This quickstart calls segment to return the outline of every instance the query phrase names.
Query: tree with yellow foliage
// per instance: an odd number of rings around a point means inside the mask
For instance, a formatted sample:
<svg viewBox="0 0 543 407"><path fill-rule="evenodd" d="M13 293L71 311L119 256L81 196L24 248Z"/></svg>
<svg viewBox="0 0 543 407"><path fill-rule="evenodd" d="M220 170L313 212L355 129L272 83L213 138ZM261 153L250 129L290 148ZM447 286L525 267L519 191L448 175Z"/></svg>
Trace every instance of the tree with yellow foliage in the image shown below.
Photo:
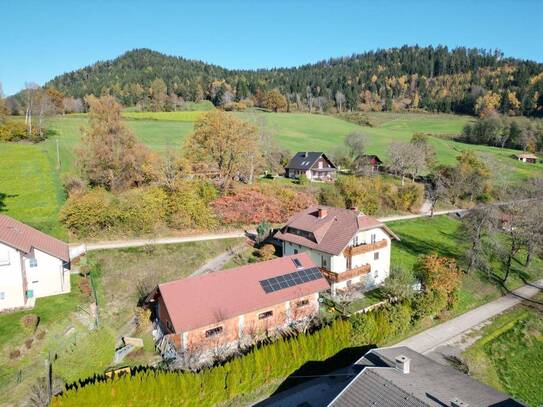
<svg viewBox="0 0 543 407"><path fill-rule="evenodd" d="M212 110L202 115L195 123L194 132L186 138L183 150L185 157L190 161L194 169L199 173L202 169L209 174L214 172L217 176L220 189L223 193L227 191L235 177L251 179L256 166L258 157L257 139L255 126L239 119L229 113L219 110Z"/></svg>
<svg viewBox="0 0 543 407"><path fill-rule="evenodd" d="M475 111L478 115L482 117L487 116L496 111L501 101L501 96L498 94L491 91L485 94L477 99L475 107Z"/></svg>
<svg viewBox="0 0 543 407"><path fill-rule="evenodd" d="M278 89L274 89L269 92L267 92L265 101L267 109L268 109L274 112L282 111L286 110L287 106L287 102L285 97L281 93Z"/></svg>

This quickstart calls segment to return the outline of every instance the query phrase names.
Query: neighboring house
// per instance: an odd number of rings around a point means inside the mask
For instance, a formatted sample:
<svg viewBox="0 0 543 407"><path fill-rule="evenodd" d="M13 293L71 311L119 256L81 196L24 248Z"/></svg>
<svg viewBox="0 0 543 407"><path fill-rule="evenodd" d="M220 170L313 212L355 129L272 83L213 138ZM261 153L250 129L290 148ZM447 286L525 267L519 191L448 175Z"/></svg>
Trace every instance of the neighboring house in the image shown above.
<svg viewBox="0 0 543 407"><path fill-rule="evenodd" d="M355 285L361 285L365 287L372 287L380 284L388 277L390 267L391 239L400 240L389 228L379 221L356 210L337 208L319 205L314 205L305 210L294 215L274 237L281 241L284 255L288 255L307 252L318 266L331 284L332 294L336 294L337 290L343 290Z"/></svg>
<svg viewBox="0 0 543 407"><path fill-rule="evenodd" d="M515 158L519 161L521 161L525 163L536 163L537 161L537 156L531 153L523 152L525 153L519 153L514 155Z"/></svg>
<svg viewBox="0 0 543 407"><path fill-rule="evenodd" d="M371 170L371 172L376 172L380 171L383 163L381 159L376 155L362 155L360 158L360 163L361 167L369 167Z"/></svg>
<svg viewBox="0 0 543 407"><path fill-rule="evenodd" d="M288 178L298 178L302 175L305 175L310 181L324 181L333 180L337 171L337 167L333 163L323 152L298 152L289 162L285 168L285 176Z"/></svg>
<svg viewBox="0 0 543 407"><path fill-rule="evenodd" d="M5 215L0 215L0 311L23 307L33 307L36 298L70 292L70 262L68 245L63 242Z"/></svg>
<svg viewBox="0 0 543 407"><path fill-rule="evenodd" d="M159 285L149 297L156 320L155 340L166 357L185 352L213 352L220 348L224 350L232 350L242 345L251 343L262 334L273 333L299 321L306 320L319 312L319 293L329 289L329 285L307 254L293 255L231 269L183 279Z"/></svg>
<svg viewBox="0 0 543 407"><path fill-rule="evenodd" d="M310 407L466 407L509 407L524 406L506 394L498 391L447 365L443 365L407 347L393 347L389 348L378 348L371 350L351 367L340 371L337 375L331 374L298 386L277 395L259 404L262 407L274 407L296 405Z"/></svg>

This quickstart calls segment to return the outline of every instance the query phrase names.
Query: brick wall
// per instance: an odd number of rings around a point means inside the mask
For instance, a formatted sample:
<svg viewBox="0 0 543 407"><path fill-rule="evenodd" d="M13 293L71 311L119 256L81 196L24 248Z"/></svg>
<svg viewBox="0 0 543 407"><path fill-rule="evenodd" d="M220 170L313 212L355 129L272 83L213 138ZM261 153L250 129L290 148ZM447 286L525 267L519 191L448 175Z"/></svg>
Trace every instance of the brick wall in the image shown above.
<svg viewBox="0 0 543 407"><path fill-rule="evenodd" d="M300 297L296 299L225 320L206 326L183 333L179 333L180 342L182 349L204 350L216 348L221 346L237 344L241 340L250 340L254 338L287 326L290 322L302 319L312 315L316 315L319 310L318 293ZM219 334L211 336L206 336L206 331L211 330L222 326L222 330ZM272 315L265 318L259 318L260 314L271 311Z"/></svg>

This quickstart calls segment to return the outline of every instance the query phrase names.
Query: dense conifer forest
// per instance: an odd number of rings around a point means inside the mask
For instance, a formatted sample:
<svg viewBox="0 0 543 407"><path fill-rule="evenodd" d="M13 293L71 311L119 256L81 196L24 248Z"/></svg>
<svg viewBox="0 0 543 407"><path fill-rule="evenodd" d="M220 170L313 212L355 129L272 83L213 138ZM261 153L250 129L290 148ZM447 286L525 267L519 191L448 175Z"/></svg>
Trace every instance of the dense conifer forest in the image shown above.
<svg viewBox="0 0 543 407"><path fill-rule="evenodd" d="M501 52L462 48L404 46L400 48L375 51L322 61L293 68L249 70L230 70L203 62L165 55L148 49L132 50L113 60L101 62L54 78L45 87L55 87L67 96L81 98L88 94L102 95L109 94L116 96L124 106L138 106L143 110L175 110L185 102L208 100L217 106L222 106L236 110L249 106L270 107L270 92L277 89L280 93L272 93L272 97L280 97L279 104L271 104L274 110L326 112L349 111L395 111L423 109L429 111L477 114L489 105L504 114L534 116L543 114L543 64L504 57Z"/></svg>

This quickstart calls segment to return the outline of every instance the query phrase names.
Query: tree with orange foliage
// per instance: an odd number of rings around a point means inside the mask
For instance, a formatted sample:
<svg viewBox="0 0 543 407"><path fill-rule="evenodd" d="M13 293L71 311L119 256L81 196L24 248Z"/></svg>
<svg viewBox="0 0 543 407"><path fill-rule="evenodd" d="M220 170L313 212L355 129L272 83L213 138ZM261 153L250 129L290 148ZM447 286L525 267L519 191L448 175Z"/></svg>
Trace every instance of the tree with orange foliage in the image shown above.
<svg viewBox="0 0 543 407"><path fill-rule="evenodd" d="M456 260L452 258L439 256L436 252L431 254L421 256L415 266L415 274L420 281L426 291L430 291L434 290L443 292L450 299L453 297L460 284L461 278L461 272L457 265Z"/></svg>
<svg viewBox="0 0 543 407"><path fill-rule="evenodd" d="M103 96L99 98L91 95L84 98L90 108L89 115L89 127L82 130L83 136L81 146L77 151L78 157L78 164L83 174L91 185L101 186L108 190L121 190L134 186L138 186L150 181L154 176L156 157L147 147L140 143L132 132L121 119L121 106L113 96Z"/></svg>
<svg viewBox="0 0 543 407"><path fill-rule="evenodd" d="M285 97L281 93L278 89L274 89L266 93L266 99L265 101L267 109L268 109L274 112L283 111L287 110L287 102Z"/></svg>

